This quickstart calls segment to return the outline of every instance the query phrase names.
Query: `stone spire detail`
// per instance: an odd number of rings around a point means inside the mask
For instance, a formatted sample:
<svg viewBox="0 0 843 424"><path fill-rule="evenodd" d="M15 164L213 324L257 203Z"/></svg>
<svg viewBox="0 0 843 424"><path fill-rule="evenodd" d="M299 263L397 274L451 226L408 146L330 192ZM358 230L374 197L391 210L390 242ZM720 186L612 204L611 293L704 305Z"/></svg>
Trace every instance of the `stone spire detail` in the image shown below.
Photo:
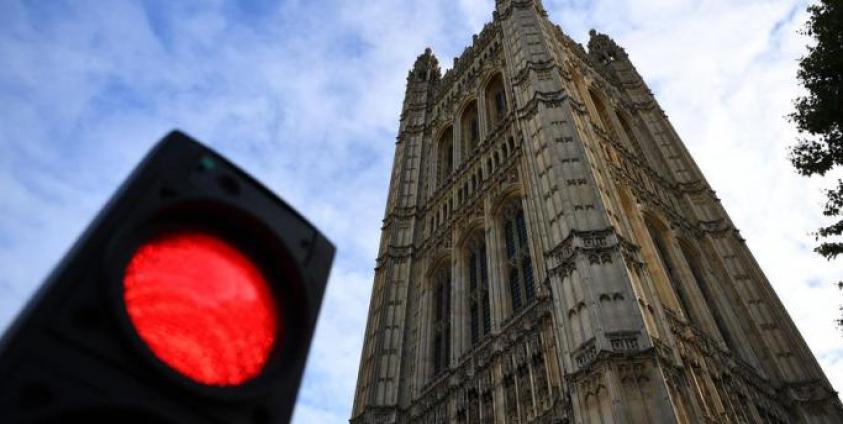
<svg viewBox="0 0 843 424"><path fill-rule="evenodd" d="M427 47L422 55L418 56L413 66L408 75L408 80L413 80L423 82L437 81L442 76L437 57L433 54L432 49Z"/></svg>

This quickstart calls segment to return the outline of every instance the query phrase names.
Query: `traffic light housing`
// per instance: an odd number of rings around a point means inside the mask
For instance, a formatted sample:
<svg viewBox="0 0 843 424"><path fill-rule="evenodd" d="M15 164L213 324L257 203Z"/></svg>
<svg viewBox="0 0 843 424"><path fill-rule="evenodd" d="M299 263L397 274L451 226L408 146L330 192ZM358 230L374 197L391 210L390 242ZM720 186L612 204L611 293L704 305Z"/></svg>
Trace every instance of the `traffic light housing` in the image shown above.
<svg viewBox="0 0 843 424"><path fill-rule="evenodd" d="M152 150L103 209L0 340L0 422L243 423L259 424L289 421L295 401L334 252L332 244L291 207L223 157L181 133L173 131Z"/></svg>

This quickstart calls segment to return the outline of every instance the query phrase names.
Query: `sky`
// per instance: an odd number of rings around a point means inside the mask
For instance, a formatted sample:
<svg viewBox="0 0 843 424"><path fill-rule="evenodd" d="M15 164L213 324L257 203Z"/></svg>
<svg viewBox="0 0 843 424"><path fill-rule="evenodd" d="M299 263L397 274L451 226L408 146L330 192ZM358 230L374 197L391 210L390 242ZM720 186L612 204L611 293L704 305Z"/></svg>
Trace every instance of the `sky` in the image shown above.
<svg viewBox="0 0 843 424"><path fill-rule="evenodd" d="M223 153L300 211L339 247L294 416L294 423L341 423L349 419L387 190L407 72L417 56L429 45L447 66L491 18L493 0L308 0L178 1L0 0L0 215L0 332L6 326L145 152L168 131L177 127ZM798 34L808 2L799 0L543 0L551 19L576 40L586 45L590 27L610 35L626 49L718 195L835 387L843 389L843 334L834 325L843 296L834 286L843 276L840 265L813 253L813 230L825 223L820 215L823 191L839 173L822 180L798 177L786 159L797 133L785 118L800 90L795 78L798 60L809 41Z"/></svg>

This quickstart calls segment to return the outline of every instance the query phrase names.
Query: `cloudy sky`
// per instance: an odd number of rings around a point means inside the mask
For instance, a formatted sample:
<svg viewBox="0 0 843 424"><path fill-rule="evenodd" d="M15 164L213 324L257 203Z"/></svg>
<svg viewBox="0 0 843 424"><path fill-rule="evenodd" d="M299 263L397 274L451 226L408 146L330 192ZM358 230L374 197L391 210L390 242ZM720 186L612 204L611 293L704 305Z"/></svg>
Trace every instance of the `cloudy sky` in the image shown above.
<svg viewBox="0 0 843 424"><path fill-rule="evenodd" d="M0 9L0 243L0 332L148 148L171 128L179 128L209 144L257 177L311 220L339 246L295 416L295 423L342 422L349 416L406 73L417 55L428 45L448 65L491 17L493 0L223 1L1 1ZM544 0L551 18L575 39L585 43L589 27L610 34L627 49L725 205L836 388L843 388L843 336L832 323L843 298L833 284L843 278L840 263L829 263L813 253L810 232L818 226L824 182L797 177L785 158L795 132L783 118L799 90L794 77L806 40L797 35L807 0Z"/></svg>

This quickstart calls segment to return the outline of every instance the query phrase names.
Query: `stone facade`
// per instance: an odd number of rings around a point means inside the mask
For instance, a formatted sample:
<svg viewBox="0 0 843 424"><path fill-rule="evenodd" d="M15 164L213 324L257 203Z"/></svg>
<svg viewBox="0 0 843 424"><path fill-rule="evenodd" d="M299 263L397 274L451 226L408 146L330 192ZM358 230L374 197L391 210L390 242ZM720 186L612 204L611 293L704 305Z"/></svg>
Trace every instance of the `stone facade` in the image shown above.
<svg viewBox="0 0 843 424"><path fill-rule="evenodd" d="M443 77L430 49L419 56L408 78L351 422L355 424L416 423L841 423L843 418L840 401L733 224L624 50L609 37L592 31L587 51L548 20L540 0L498 0L493 18Z"/></svg>

